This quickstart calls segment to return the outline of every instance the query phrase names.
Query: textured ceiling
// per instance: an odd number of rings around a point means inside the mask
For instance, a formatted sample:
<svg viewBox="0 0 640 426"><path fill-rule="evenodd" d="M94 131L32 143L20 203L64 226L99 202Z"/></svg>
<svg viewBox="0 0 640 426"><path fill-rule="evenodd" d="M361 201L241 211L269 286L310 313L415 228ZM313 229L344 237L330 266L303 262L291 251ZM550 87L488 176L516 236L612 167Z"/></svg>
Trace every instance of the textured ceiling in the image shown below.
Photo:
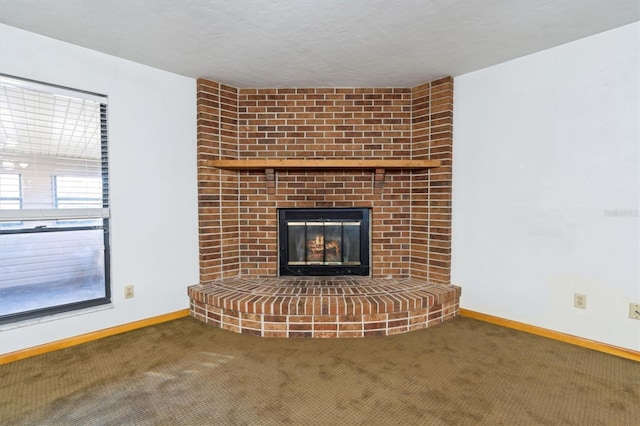
<svg viewBox="0 0 640 426"><path fill-rule="evenodd" d="M639 20L640 16L638 0L285 0L19 0L0 0L0 22L47 36L190 77L205 77L238 87L360 87L383 86L408 87L442 76L463 74Z"/></svg>

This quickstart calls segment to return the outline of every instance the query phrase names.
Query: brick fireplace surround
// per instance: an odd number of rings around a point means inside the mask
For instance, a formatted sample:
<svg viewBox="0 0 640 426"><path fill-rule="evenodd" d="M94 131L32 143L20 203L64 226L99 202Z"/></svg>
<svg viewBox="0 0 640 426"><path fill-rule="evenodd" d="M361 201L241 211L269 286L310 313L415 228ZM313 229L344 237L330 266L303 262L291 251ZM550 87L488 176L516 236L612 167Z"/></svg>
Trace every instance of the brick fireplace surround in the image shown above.
<svg viewBox="0 0 640 426"><path fill-rule="evenodd" d="M453 117L453 79L448 77L410 88L312 88L240 89L199 78L197 95L199 227L200 241L200 284L189 287L192 316L210 324L237 332L275 337L353 337L394 334L427 327L458 315L460 288L450 284L452 123ZM371 277L278 277L277 208L301 208L361 207L371 208ZM210 160L292 159L303 160L371 159L440 160L440 166L428 169L318 169L312 168L227 170L211 166Z"/></svg>

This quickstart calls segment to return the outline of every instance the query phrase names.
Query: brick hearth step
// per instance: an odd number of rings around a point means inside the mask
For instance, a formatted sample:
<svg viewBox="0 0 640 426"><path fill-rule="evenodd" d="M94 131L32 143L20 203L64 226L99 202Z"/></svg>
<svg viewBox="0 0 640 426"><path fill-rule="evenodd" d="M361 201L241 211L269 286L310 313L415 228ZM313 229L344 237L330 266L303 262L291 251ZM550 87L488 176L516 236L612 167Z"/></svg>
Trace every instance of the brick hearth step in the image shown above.
<svg viewBox="0 0 640 426"><path fill-rule="evenodd" d="M412 278L398 279L351 277L319 277L247 278L235 277L195 285L188 288L192 316L211 325L239 333L250 334L266 337L322 337L326 338L380 336L402 333L438 324L458 315L460 292L460 286L435 284Z"/></svg>

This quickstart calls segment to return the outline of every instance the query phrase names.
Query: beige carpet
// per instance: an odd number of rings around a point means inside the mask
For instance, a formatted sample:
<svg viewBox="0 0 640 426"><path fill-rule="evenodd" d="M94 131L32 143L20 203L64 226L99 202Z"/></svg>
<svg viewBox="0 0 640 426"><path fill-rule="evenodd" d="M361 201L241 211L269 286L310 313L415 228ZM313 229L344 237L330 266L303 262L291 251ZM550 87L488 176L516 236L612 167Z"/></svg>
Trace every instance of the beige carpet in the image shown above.
<svg viewBox="0 0 640 426"><path fill-rule="evenodd" d="M640 425L640 363L465 318L458 318L436 327L397 336L360 339L264 339L217 330L190 318L186 318L0 366L0 425L21 425L345 425Z"/></svg>

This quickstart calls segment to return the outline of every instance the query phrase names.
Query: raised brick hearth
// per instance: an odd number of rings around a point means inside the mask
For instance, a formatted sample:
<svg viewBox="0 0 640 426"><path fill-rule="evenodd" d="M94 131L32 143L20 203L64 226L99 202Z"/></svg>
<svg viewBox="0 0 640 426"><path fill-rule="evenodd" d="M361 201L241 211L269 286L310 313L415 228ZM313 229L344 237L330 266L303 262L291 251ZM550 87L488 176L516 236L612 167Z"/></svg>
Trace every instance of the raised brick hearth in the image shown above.
<svg viewBox="0 0 640 426"><path fill-rule="evenodd" d="M450 284L453 102L453 78L447 77L410 88L279 88L241 89L200 78L197 85L198 131L198 187L200 254L200 284L189 288L193 316L211 324L239 332L271 336L347 337L398 333L440 322L456 315L460 289ZM370 211L370 277L354 279L334 278L286 279L278 276L278 209L362 208ZM371 160L370 164L382 164L378 160L425 160L434 163L428 168L337 167L245 168L230 169L220 166L219 160L275 160L315 160L314 164L350 160Z"/></svg>
<svg viewBox="0 0 640 426"><path fill-rule="evenodd" d="M302 277L261 279L231 278L190 287L191 311L194 317L217 327L240 333L269 337L353 337L382 336L407 332L438 324L457 315L460 287L449 285L429 284L419 279L389 279L333 277L327 278Z"/></svg>

